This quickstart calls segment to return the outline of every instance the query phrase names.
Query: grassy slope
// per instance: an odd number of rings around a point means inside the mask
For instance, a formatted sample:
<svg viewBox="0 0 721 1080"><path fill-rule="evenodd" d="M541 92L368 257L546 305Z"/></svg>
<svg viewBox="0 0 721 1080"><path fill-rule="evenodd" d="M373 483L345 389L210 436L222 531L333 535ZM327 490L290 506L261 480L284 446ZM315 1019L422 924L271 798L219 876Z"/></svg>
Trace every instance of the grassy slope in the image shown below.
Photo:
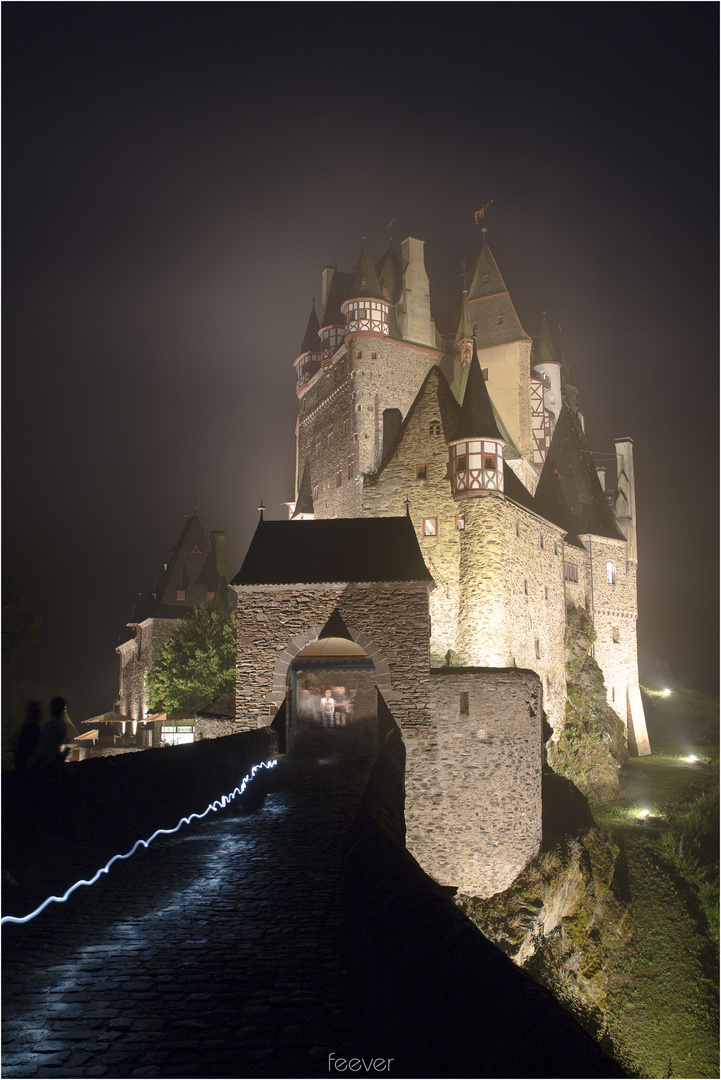
<svg viewBox="0 0 721 1080"><path fill-rule="evenodd" d="M689 700L682 692L667 699L653 698L648 701L648 720L653 756L629 761L621 774L622 797L612 803L593 805L596 821L612 829L625 846L636 933L631 956L624 959L609 1001L610 1030L625 1066L641 1076L695 1078L719 1076L718 1029L717 954L698 895L670 861L663 835L669 836L675 814L718 783L718 762L715 748L699 745ZM700 758L696 764L683 760L693 752ZM641 818L638 812L648 810L649 817Z"/></svg>

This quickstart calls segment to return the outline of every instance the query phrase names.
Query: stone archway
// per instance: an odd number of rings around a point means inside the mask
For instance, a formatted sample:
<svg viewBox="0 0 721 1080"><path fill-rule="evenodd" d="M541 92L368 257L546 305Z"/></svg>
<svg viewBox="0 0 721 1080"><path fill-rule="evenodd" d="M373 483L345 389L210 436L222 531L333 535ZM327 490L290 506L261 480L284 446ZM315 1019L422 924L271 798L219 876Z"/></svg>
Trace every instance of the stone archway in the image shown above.
<svg viewBox="0 0 721 1080"><path fill-rule="evenodd" d="M267 699L280 707L287 694L289 683L289 673L291 665L298 655L310 644L318 640L324 628L324 623L319 623L295 636L290 640L276 661L273 674L272 689ZM376 684L386 700L390 700L393 694L393 688L390 670L387 660L375 642L365 634L348 626L349 638L366 652L375 667L376 677Z"/></svg>

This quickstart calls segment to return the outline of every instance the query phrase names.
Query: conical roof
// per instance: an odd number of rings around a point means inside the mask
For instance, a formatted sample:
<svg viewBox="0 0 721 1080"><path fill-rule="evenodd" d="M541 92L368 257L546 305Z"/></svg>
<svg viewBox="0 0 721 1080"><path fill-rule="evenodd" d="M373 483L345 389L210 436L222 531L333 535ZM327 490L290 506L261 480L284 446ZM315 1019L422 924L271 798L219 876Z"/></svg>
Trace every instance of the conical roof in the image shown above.
<svg viewBox="0 0 721 1080"><path fill-rule="evenodd" d="M291 519L299 517L301 515L314 515L314 509L309 462L306 462L304 468L298 493L295 509Z"/></svg>
<svg viewBox="0 0 721 1080"><path fill-rule="evenodd" d="M350 291L354 276L348 272L336 270L333 274L324 310L322 314L321 327L344 325L345 320L341 310L342 303L352 295Z"/></svg>
<svg viewBox="0 0 721 1080"><path fill-rule="evenodd" d="M458 423L449 442L454 442L465 439L489 438L505 441L498 426L478 358L476 344L474 339L473 353L469 369L465 392Z"/></svg>
<svg viewBox="0 0 721 1080"><path fill-rule="evenodd" d="M476 324L476 332L479 348L485 348L520 340L528 341L529 337L522 326L502 276L489 246L484 243L474 270L468 295L468 306L471 320Z"/></svg>
<svg viewBox="0 0 721 1080"><path fill-rule="evenodd" d="M314 303L313 302L305 334L299 355L309 352L314 353L321 353L321 344L319 334L320 325L317 316Z"/></svg>
<svg viewBox="0 0 721 1080"><path fill-rule="evenodd" d="M533 349L532 366L538 366L544 364L554 364L561 365L561 360L557 354L547 321L545 312L543 312L540 329L534 340Z"/></svg>
<svg viewBox="0 0 721 1080"><path fill-rule="evenodd" d="M400 259L393 246L391 241L387 251L376 264L375 268L382 291L387 288L387 298L391 304L397 303L400 297L402 288L402 267Z"/></svg>
<svg viewBox="0 0 721 1080"><path fill-rule="evenodd" d="M371 297L379 299L385 299L380 283L365 243L364 243L349 295L350 299L361 297Z"/></svg>

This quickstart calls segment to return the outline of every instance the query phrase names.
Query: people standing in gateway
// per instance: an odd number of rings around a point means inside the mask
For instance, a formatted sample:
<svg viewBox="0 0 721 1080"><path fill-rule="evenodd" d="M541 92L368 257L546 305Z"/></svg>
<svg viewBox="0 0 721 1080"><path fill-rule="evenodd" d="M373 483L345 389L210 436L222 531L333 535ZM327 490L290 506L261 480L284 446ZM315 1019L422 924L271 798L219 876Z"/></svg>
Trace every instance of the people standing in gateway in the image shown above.
<svg viewBox="0 0 721 1080"><path fill-rule="evenodd" d="M321 700L321 705L322 727L334 727L335 702L332 696L332 691L328 689Z"/></svg>

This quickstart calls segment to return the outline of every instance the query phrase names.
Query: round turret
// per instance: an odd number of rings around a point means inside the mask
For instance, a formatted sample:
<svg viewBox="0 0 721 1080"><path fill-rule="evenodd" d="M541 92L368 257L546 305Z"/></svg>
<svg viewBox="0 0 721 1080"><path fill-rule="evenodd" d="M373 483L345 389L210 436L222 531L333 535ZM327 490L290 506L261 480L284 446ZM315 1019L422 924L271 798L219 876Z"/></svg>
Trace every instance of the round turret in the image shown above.
<svg viewBox="0 0 721 1080"><path fill-rule="evenodd" d="M341 305L341 311L345 318L345 334L368 333L388 336L388 328L390 303L384 293L364 242L359 262L350 291L350 298Z"/></svg>
<svg viewBox="0 0 721 1080"><path fill-rule="evenodd" d="M464 398L458 423L449 442L449 470L454 498L481 495L491 492L504 493L503 464L503 448L506 441L500 432L479 363L474 339L472 356Z"/></svg>

